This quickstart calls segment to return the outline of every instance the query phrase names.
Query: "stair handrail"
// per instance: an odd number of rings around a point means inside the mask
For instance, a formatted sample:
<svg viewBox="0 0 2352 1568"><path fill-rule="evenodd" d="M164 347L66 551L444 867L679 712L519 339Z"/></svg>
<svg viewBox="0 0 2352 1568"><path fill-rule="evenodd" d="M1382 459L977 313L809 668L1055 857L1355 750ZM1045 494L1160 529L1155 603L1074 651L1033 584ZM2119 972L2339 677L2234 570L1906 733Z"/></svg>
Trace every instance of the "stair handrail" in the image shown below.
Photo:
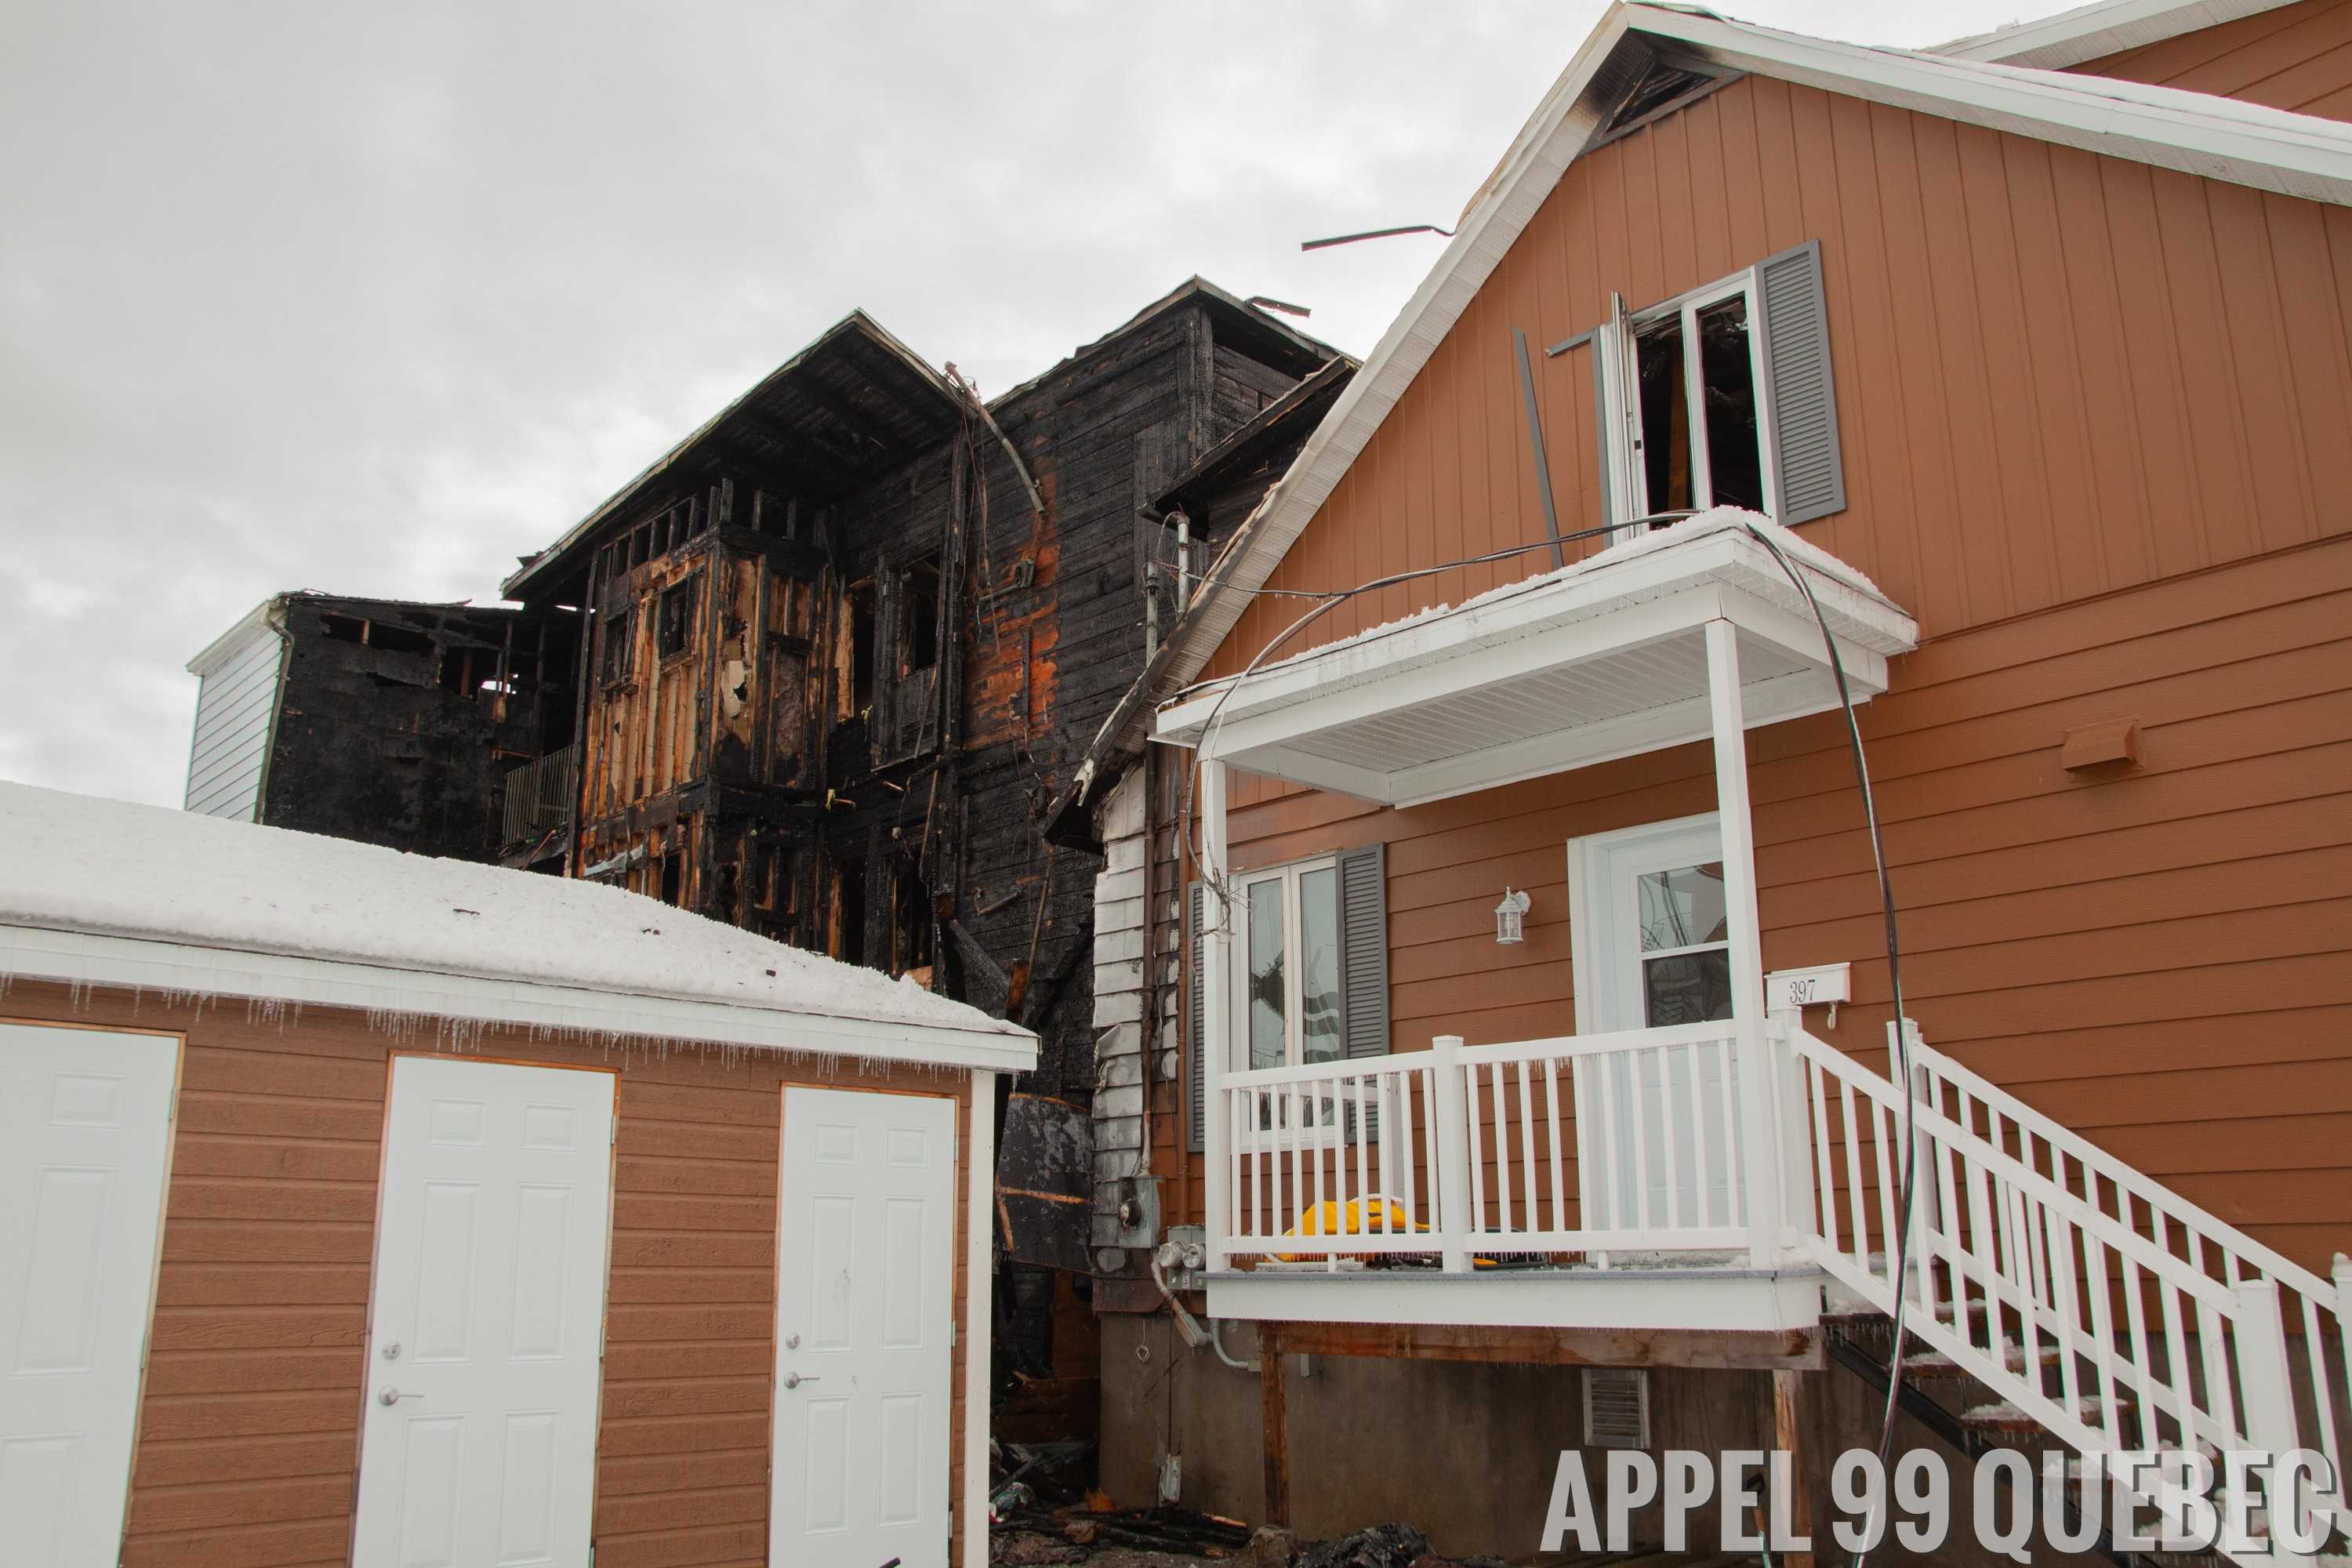
<svg viewBox="0 0 2352 1568"><path fill-rule="evenodd" d="M2020 1125L2125 1190L2189 1231L2213 1242L2228 1258L2254 1265L2281 1284L2324 1301L2334 1298L2335 1285L2315 1271L2292 1261L2277 1251L2187 1199L1917 1037L1915 1029L1909 1048L1915 1070L1928 1070L2003 1113ZM2226 1278L2219 1282L2231 1288L2241 1280Z"/></svg>

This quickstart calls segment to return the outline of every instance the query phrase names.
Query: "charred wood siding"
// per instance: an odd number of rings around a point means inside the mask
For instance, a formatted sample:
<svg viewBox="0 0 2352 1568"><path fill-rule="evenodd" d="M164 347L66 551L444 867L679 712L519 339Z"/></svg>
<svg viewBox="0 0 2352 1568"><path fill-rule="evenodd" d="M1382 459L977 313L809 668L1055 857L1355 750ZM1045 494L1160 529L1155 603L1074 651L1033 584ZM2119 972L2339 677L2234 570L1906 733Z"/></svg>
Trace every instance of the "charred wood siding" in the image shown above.
<svg viewBox="0 0 2352 1568"><path fill-rule="evenodd" d="M11 1014L186 1033L154 1320L123 1559L129 1568L279 1568L344 1560L349 1550L362 1402L370 1364L365 1339L389 1056L403 1047L353 1014L313 1007L283 1026L101 991L79 1002L59 986L24 982L10 991ZM649 1059L492 1031L478 1046L485 1058L620 1069L615 1180L594 1529L597 1562L614 1568L687 1568L761 1561L765 1553L781 1092L786 1083L945 1095L959 1103L952 1298L961 1321L965 1288L969 1075L909 1068L838 1075L823 1063L748 1054L733 1065L688 1049ZM951 1478L961 1477L965 1334L952 1353Z"/></svg>
<svg viewBox="0 0 2352 1568"><path fill-rule="evenodd" d="M2069 68L2076 71L2223 96L2275 108L2341 121L2352 120L2352 0L2303 0L2294 4Z"/></svg>
<svg viewBox="0 0 2352 1568"><path fill-rule="evenodd" d="M496 856L503 841L502 781L506 773L568 739L574 618L569 616L291 595L283 610L288 645L278 717L258 819L267 825L333 835L430 855L483 861Z"/></svg>

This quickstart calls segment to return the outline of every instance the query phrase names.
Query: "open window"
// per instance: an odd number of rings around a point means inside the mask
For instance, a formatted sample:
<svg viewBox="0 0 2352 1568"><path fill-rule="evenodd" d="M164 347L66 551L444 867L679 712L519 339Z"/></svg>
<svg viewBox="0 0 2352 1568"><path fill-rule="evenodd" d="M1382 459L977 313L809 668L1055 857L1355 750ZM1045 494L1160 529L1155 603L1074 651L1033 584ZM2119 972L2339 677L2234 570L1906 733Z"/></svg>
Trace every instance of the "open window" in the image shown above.
<svg viewBox="0 0 2352 1568"><path fill-rule="evenodd" d="M851 707L853 713L863 714L874 704L877 643L877 619L874 584L868 581L851 585L847 592L850 624Z"/></svg>
<svg viewBox="0 0 2352 1568"><path fill-rule="evenodd" d="M1780 253L1737 274L1634 311L1616 304L1612 320L1591 334L1599 397L1604 511L1616 523L1721 506L1740 507L1793 524L1829 514L1845 506L1819 248L1817 241Z"/></svg>

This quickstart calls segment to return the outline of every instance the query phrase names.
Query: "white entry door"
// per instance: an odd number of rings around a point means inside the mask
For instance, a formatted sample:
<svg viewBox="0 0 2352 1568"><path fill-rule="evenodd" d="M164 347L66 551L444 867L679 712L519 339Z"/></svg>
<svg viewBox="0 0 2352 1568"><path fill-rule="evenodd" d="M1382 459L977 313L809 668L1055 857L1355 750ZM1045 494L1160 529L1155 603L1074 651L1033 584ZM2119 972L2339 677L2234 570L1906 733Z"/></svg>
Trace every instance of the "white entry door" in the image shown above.
<svg viewBox="0 0 2352 1568"><path fill-rule="evenodd" d="M112 1568L120 1551L161 1224L180 1043L173 1037L0 1024L0 1559L29 1568Z"/></svg>
<svg viewBox="0 0 2352 1568"><path fill-rule="evenodd" d="M772 1568L877 1568L896 1556L908 1568L944 1568L948 1561L952 1230L956 1129L953 1101L940 1098L793 1088L785 1090L781 1163L776 1384L769 1561Z"/></svg>
<svg viewBox="0 0 2352 1568"><path fill-rule="evenodd" d="M614 1077L607 1072L510 1065L450 1058L398 1057L394 1065L380 1196L353 1568L471 1568L477 1564L583 1564L589 1552L610 1208Z"/></svg>
<svg viewBox="0 0 2352 1568"><path fill-rule="evenodd" d="M1576 915L1588 928L1577 942L1580 1032L1601 1033L1721 1021L1728 1027L1731 1005L1727 911L1717 817L1710 813L1576 841L1575 870L1580 885ZM1655 1055L1600 1059L1622 1146L1609 1152L1596 1173L1595 1197L1605 1223L1623 1229L1737 1225L1744 1204L1744 1183L1733 1159L1737 1130L1727 1101L1737 1100L1737 1068L1727 1044L1702 1044L1671 1055L1662 1068ZM1630 1128L1637 1106L1642 1125L1639 1155Z"/></svg>

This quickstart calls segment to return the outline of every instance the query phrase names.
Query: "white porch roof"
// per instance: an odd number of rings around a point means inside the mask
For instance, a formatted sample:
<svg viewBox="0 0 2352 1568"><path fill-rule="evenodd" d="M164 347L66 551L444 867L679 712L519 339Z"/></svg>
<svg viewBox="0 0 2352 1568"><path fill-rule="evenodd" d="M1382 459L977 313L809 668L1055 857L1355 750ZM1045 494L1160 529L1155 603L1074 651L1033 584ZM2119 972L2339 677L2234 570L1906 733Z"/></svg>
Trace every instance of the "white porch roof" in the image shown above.
<svg viewBox="0 0 2352 1568"><path fill-rule="evenodd" d="M1854 569L1755 514L1718 510L1627 542L1553 572L1496 589L1458 606L1433 609L1269 665L1239 682L1231 678L1193 688L1160 708L1154 736L1244 769L1372 801L1408 805L1708 738L1712 722L1705 626L1718 618L1737 628L1743 723L1750 728L1837 707L1835 680L1811 610L1748 524L1763 527L1807 580L1834 636L1850 689L1858 702L1886 689L1888 657L1916 646L1916 623Z"/></svg>

